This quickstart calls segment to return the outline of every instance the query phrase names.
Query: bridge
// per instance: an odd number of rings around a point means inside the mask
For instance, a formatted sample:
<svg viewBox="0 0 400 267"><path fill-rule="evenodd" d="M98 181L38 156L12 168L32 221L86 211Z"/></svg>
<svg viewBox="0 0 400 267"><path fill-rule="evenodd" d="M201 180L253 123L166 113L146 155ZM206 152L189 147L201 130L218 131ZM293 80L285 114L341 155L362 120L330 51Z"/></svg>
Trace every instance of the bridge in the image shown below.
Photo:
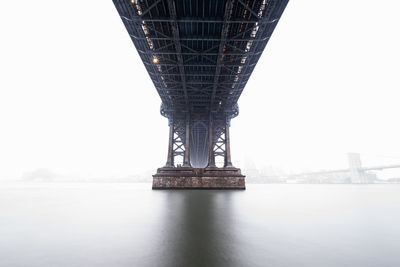
<svg viewBox="0 0 400 267"><path fill-rule="evenodd" d="M400 169L400 164L392 164L373 166L366 167L362 166L360 154L358 153L347 153L348 159L349 168L345 169L327 170L318 171L310 172L305 172L294 174L288 175L284 178L290 179L314 176L319 176L333 174L349 174L350 179L351 183L362 184L369 183L368 175L368 171L382 171L388 169ZM280 179L283 177L275 177Z"/></svg>
<svg viewBox="0 0 400 267"><path fill-rule="evenodd" d="M238 100L274 30L289 0L112 0L162 101L159 113L168 119L169 129L169 141L166 165L158 169L153 178L153 188L220 188L245 189L245 181L240 169L232 166L230 147L230 121L239 114ZM216 166L216 157L223 158L224 166Z"/></svg>

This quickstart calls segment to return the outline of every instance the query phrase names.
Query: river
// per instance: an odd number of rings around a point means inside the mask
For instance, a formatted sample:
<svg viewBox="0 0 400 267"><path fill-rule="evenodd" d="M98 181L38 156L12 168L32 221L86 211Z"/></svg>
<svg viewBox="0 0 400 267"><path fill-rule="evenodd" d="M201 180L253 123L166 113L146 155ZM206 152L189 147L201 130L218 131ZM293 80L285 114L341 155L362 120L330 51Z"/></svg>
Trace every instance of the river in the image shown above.
<svg viewBox="0 0 400 267"><path fill-rule="evenodd" d="M150 184L116 183L2 183L0 187L0 267L72 267L76 266L83 267L97 266L102 267L183 266L216 266L327 267L396 267L400 266L400 185L249 185L246 191L189 190L163 191L153 191Z"/></svg>

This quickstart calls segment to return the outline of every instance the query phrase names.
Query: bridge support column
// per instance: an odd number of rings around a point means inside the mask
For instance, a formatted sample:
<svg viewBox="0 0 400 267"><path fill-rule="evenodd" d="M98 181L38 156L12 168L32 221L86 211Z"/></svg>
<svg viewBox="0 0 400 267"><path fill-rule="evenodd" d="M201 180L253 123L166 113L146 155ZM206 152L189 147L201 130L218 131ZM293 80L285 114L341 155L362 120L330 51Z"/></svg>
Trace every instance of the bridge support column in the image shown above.
<svg viewBox="0 0 400 267"><path fill-rule="evenodd" d="M185 146L184 158L183 163L183 167L191 167L190 160L190 118L188 114L186 118L185 133L185 143L184 148Z"/></svg>
<svg viewBox="0 0 400 267"><path fill-rule="evenodd" d="M208 133L209 141L209 154L208 163L207 167L216 167L215 162L214 144L214 131L213 122L211 116L210 116Z"/></svg>
<svg viewBox="0 0 400 267"><path fill-rule="evenodd" d="M153 175L153 189L245 189L245 176L241 174L241 170L232 166L230 151L230 145L229 122L220 117L209 117L208 134L206 133L207 129L207 118L203 118L201 123L205 126L201 130L201 139L204 145L209 141L208 152L209 157L207 167L196 168L191 166L190 159L190 140L192 137L194 142L200 137L193 134L193 129L197 129L196 125L192 126L192 121L196 122L197 117L181 116L177 118L175 117L171 118L170 124L168 157L166 166L158 169L156 174ZM178 166L174 167L174 156L184 157L182 167ZM224 163L223 167L217 167L215 162L217 157L224 157ZM203 155L207 156L206 147L202 147ZM192 143L195 149L196 142ZM194 167L196 158L194 158Z"/></svg>
<svg viewBox="0 0 400 267"><path fill-rule="evenodd" d="M230 136L229 129L230 127L228 122L226 122L225 127L225 148L224 167L232 167L231 157L230 142Z"/></svg>
<svg viewBox="0 0 400 267"><path fill-rule="evenodd" d="M170 127L169 131L169 135L168 152L167 161L165 167L174 167L174 151L173 147L174 141L174 122L172 118L169 122L169 127Z"/></svg>

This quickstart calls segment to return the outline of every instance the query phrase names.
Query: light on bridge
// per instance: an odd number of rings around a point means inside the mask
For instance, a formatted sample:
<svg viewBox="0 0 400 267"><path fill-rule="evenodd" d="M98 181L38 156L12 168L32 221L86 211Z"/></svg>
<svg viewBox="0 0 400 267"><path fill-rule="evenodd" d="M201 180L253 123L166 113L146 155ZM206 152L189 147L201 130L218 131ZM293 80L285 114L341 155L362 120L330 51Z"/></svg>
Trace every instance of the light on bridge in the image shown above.
<svg viewBox="0 0 400 267"><path fill-rule="evenodd" d="M155 55L152 60L153 63L156 64L160 61L159 60Z"/></svg>

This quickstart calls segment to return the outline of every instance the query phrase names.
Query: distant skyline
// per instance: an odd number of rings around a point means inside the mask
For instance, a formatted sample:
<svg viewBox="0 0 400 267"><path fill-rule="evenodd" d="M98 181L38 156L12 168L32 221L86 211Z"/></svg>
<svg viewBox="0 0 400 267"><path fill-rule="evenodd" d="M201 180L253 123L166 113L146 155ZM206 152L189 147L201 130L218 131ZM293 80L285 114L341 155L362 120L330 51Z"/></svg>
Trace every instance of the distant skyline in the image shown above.
<svg viewBox="0 0 400 267"><path fill-rule="evenodd" d="M111 1L91 2L73 0L67 2L41 1L7 1L0 3L0 28L2 35L0 46L0 65L2 76L0 80L0 179L20 179L24 173L46 168L58 174L86 177L126 176L161 167L166 162L168 129L167 120L158 113L161 101ZM239 101L240 115L231 121L232 160L244 167L247 158L258 168L273 167L295 172L311 170L343 168L347 166L346 152L360 152L364 166L400 163L400 128L398 124L400 78L398 74L400 58L400 38L398 34L400 2L383 0L378 4L373 0L336 1L330 2L305 0L290 2L249 81Z"/></svg>

